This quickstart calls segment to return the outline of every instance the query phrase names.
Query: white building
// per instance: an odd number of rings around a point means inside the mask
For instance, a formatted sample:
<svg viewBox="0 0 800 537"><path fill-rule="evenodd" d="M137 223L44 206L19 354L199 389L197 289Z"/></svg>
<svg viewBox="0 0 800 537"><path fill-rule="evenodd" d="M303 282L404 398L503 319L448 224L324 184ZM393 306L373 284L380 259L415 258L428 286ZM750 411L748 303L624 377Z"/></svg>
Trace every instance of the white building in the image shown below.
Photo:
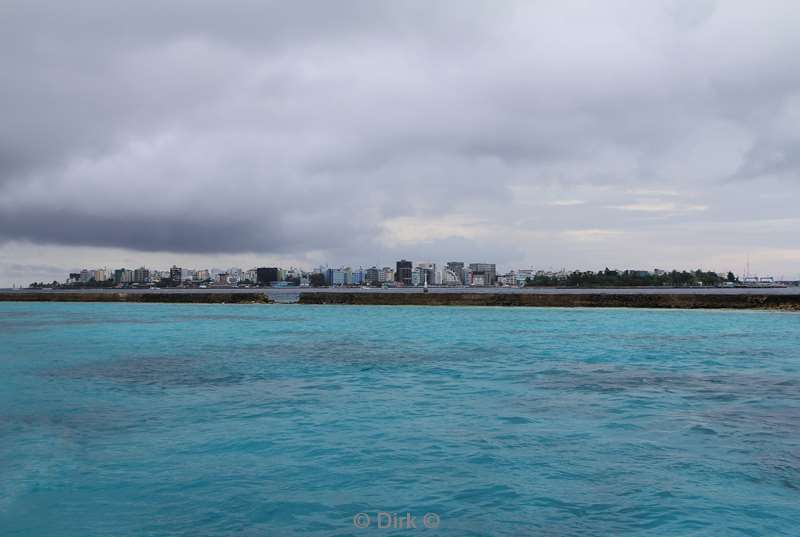
<svg viewBox="0 0 800 537"><path fill-rule="evenodd" d="M461 277L453 270L446 268L443 273L442 278L442 282L444 285L457 286L462 285Z"/></svg>
<svg viewBox="0 0 800 537"><path fill-rule="evenodd" d="M508 273L504 274L497 277L497 282L502 286L512 286L514 287L518 286L516 273L513 270Z"/></svg>
<svg viewBox="0 0 800 537"><path fill-rule="evenodd" d="M427 262L419 262L415 271L422 271L418 277L419 279L419 285L423 285L426 281L430 285L434 285L437 283L436 272L437 272L435 263ZM416 285L418 284L413 284L413 273L412 275L412 284ZM438 280L441 281L441 276Z"/></svg>
<svg viewBox="0 0 800 537"><path fill-rule="evenodd" d="M133 270L125 269L124 269L121 276L120 283L126 284L133 283L135 280L135 275Z"/></svg>
<svg viewBox="0 0 800 537"><path fill-rule="evenodd" d="M257 282L257 270L254 268L243 271L240 281L248 281L253 284Z"/></svg>
<svg viewBox="0 0 800 537"><path fill-rule="evenodd" d="M470 276L470 285L475 286L482 286L487 285L487 279L485 273L478 272L472 273L471 271Z"/></svg>
<svg viewBox="0 0 800 537"><path fill-rule="evenodd" d="M227 272L229 276L229 281L232 283L237 283L242 280L243 270L237 267L230 267Z"/></svg>

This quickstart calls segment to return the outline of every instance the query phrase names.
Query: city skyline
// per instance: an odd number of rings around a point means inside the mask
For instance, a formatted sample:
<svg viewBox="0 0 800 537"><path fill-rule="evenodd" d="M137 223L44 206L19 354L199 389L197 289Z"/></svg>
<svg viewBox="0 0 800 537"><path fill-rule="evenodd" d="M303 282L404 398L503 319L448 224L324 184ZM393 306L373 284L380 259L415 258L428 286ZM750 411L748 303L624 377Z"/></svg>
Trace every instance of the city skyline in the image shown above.
<svg viewBox="0 0 800 537"><path fill-rule="evenodd" d="M490 287L557 286L577 287L586 286L661 286L684 287L688 286L769 285L798 285L798 280L752 274L747 266L743 273L706 271L701 268L682 270L658 268L644 270L635 268L605 267L601 269L565 269L555 270L530 267L517 267L504 271L498 269L495 263L454 261L439 263L424 261L413 262L404 258L396 261L394 265L368 266L351 264L336 266L321 265L310 269L292 266L288 268L259 266L246 269L230 266L226 268L213 267L207 268L172 266L166 270L142 266L135 268L81 268L69 273L67 278L50 281L29 282L30 287L88 288L166 287L271 286L298 286L303 287L336 286L401 287L444 286Z"/></svg>
<svg viewBox="0 0 800 537"><path fill-rule="evenodd" d="M568 5L523 2L487 3L244 2L242 6L145 1L141 2L4 2L0 9L0 82L0 287L51 280L82 266L259 266L265 258L273 265L313 267L374 260L482 258L506 269L526 266L596 270L601 267L670 268L744 272L800 279L797 208L800 204L800 76L795 57L800 45L797 7L792 2L620 1Z"/></svg>
<svg viewBox="0 0 800 537"><path fill-rule="evenodd" d="M389 268L394 271L400 262L407 262L411 272L431 264L434 272L442 279L444 270L449 269L451 264L461 265L463 270L471 270L476 265L486 265L485 260L477 263L468 258L457 261L453 260L407 260L406 256L391 262L379 263L321 263L316 266L312 266L292 264L286 265L263 259L248 265L240 265L229 263L192 265L183 263L162 265L134 262L118 265L103 263L92 265L72 265L70 269L59 272L57 268L53 267L54 278L37 278L16 280L0 288L23 287L35 282L49 283L53 282L66 283L69 279L67 275L88 271L104 271L111 280L114 272L123 269L132 273L137 270L145 269L153 273L167 273L173 268L181 268L191 274L198 272L208 273L211 278L220 273L225 273L234 270L245 272L267 267L275 267L279 270L291 272L295 271L309 274L323 272L327 269L347 269L365 272L372 268L382 269ZM800 277L754 271L747 259L739 270L734 267L726 269L699 266L628 266L617 264L598 265L581 267L558 267L542 264L533 264L525 266L507 266L491 263L496 275L509 274L520 272L538 272L552 275L576 272L598 272L608 268L614 271L638 271L654 273L674 270L692 272L698 270L714 272L722 276L730 272L741 278L769 278L779 281L799 281Z"/></svg>

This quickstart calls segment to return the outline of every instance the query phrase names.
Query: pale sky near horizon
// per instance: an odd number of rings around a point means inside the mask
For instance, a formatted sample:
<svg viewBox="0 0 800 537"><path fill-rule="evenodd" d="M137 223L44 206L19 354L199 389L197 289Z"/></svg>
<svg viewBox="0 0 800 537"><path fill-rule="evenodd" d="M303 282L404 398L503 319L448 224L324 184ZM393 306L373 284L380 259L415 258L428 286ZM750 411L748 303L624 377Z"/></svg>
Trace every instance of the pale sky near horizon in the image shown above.
<svg viewBox="0 0 800 537"><path fill-rule="evenodd" d="M407 1L277 2L115 1L8 1L0 2L0 287L57 279L78 268L182 265L199 268L240 266L392 265L396 260L494 262L502 269L701 268L742 273L748 258L753 274L800 278L800 68L800 3L789 1Z"/></svg>

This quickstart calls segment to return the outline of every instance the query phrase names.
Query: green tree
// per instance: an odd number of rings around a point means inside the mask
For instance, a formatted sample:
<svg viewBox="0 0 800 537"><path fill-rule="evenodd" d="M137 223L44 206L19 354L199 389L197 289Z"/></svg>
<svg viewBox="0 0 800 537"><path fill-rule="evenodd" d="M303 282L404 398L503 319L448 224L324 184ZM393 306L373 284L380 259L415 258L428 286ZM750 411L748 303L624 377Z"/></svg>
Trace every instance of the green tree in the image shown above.
<svg viewBox="0 0 800 537"><path fill-rule="evenodd" d="M309 284L313 287L322 287L326 286L324 275L320 273L314 273L309 276Z"/></svg>

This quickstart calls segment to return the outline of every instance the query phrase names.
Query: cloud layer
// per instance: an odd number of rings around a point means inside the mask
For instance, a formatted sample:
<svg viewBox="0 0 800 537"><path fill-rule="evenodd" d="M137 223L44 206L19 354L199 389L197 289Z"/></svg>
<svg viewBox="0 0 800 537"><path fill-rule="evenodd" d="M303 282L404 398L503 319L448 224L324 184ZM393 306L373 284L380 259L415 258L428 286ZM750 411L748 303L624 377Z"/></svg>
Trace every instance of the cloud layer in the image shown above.
<svg viewBox="0 0 800 537"><path fill-rule="evenodd" d="M479 258L505 264L585 267L621 264L738 268L747 254L761 260L764 270L797 273L797 206L800 196L800 80L795 56L800 47L800 10L794 2L681 1L647 2L237 2L236 6L199 2L4 2L0 7L0 241L0 252L20 252L19 244L40 244L38 259L12 260L17 265L75 266L68 247L163 253L164 265L181 255L238 256L357 263L390 262L395 256Z"/></svg>

